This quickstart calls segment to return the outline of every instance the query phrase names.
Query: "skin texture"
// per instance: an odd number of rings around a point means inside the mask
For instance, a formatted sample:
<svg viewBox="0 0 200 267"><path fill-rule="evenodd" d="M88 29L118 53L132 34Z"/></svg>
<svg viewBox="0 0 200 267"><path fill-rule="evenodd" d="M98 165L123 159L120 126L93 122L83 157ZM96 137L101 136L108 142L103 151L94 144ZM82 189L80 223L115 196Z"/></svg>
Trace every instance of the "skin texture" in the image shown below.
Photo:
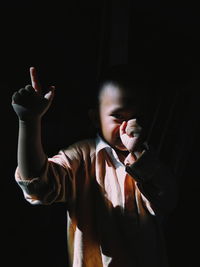
<svg viewBox="0 0 200 267"><path fill-rule="evenodd" d="M37 177L41 171L44 165L46 160L46 156L43 149L41 139L41 120L42 116L46 113L52 102L54 95L54 86L51 86L48 93L44 95L43 94L41 86L37 77L36 69L31 66L30 71L31 85L27 85L26 87L21 89L13 94L12 101L12 106L18 117L19 121L18 148L17 154L18 164L21 175L23 178L32 177Z"/></svg>
<svg viewBox="0 0 200 267"><path fill-rule="evenodd" d="M54 86L50 86L48 94L44 94L37 76L36 69L31 66L30 71L31 85L28 85L13 94L12 101L12 106L18 117L19 121L18 152L18 164L21 175L24 178L37 177L44 166L47 157L43 149L41 138L41 119L51 105L54 95ZM106 142L108 142L117 152L125 152L126 154L130 152L137 152L137 144L139 139L141 128L137 122L137 111L134 105L130 105L131 96L124 89L117 85L107 84L101 93L99 100L99 110L97 122L100 133Z"/></svg>
<svg viewBox="0 0 200 267"><path fill-rule="evenodd" d="M118 151L122 151L135 152L139 138L142 128L137 121L137 109L130 102L131 97L130 92L125 90L118 85L109 83L105 85L100 95L99 102L99 126L101 135L107 143L109 143L112 147Z"/></svg>

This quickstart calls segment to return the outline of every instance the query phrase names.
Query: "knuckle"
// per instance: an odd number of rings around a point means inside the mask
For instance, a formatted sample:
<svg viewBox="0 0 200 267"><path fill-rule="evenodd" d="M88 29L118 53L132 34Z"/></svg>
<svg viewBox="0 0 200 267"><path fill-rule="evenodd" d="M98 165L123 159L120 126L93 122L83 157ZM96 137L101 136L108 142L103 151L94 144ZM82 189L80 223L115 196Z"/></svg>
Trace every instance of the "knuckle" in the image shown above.
<svg viewBox="0 0 200 267"><path fill-rule="evenodd" d="M25 90L28 92L33 94L34 92L35 94L35 89L29 84L25 86Z"/></svg>
<svg viewBox="0 0 200 267"><path fill-rule="evenodd" d="M19 89L18 93L21 95L24 95L25 94L25 90L26 89L23 88Z"/></svg>
<svg viewBox="0 0 200 267"><path fill-rule="evenodd" d="M20 101L20 94L17 92L16 92L12 95L12 99L15 103Z"/></svg>
<svg viewBox="0 0 200 267"><path fill-rule="evenodd" d="M29 91L24 88L22 88L19 90L19 94L22 96L26 96L24 97L32 95Z"/></svg>

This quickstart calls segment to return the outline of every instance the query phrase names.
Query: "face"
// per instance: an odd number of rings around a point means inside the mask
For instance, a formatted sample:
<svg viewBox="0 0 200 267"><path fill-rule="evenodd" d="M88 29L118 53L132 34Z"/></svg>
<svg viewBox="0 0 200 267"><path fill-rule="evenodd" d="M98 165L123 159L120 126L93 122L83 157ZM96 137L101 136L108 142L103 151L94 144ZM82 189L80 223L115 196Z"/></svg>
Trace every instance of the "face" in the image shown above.
<svg viewBox="0 0 200 267"><path fill-rule="evenodd" d="M100 104L99 105L99 116L100 132L105 141L111 145L115 149L123 151L128 150L124 146L121 141L119 132L119 128L123 121L127 121L134 118L137 118L137 111L133 104L131 106L131 97L129 92L129 94L119 86L111 84L108 84L104 86L99 99Z"/></svg>

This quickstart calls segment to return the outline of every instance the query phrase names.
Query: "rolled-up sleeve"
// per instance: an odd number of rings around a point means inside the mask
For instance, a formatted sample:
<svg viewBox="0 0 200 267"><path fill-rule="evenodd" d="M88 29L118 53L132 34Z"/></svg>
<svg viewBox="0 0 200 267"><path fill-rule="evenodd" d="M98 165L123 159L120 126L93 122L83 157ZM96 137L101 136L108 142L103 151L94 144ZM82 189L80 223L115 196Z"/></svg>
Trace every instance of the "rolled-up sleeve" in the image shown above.
<svg viewBox="0 0 200 267"><path fill-rule="evenodd" d="M39 176L30 178L22 179L18 167L16 168L15 175L15 180L22 190L25 198L28 202L34 205L43 204L48 205L54 202L66 202L71 189L72 180L79 165L79 153L74 149L69 149L67 152L63 150L59 151L59 153L51 158L47 158L44 166Z"/></svg>

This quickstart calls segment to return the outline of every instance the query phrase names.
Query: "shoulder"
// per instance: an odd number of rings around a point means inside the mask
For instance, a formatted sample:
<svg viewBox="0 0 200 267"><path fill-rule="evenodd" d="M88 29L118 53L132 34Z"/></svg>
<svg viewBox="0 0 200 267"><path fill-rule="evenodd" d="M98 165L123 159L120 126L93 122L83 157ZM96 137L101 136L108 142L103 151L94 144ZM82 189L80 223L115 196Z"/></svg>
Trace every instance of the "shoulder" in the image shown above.
<svg viewBox="0 0 200 267"><path fill-rule="evenodd" d="M73 144L62 150L66 155L70 153L71 154L80 154L78 155L84 158L88 156L92 158L94 157L96 153L95 154L96 148L96 142L95 138L91 139L86 139L76 142Z"/></svg>

